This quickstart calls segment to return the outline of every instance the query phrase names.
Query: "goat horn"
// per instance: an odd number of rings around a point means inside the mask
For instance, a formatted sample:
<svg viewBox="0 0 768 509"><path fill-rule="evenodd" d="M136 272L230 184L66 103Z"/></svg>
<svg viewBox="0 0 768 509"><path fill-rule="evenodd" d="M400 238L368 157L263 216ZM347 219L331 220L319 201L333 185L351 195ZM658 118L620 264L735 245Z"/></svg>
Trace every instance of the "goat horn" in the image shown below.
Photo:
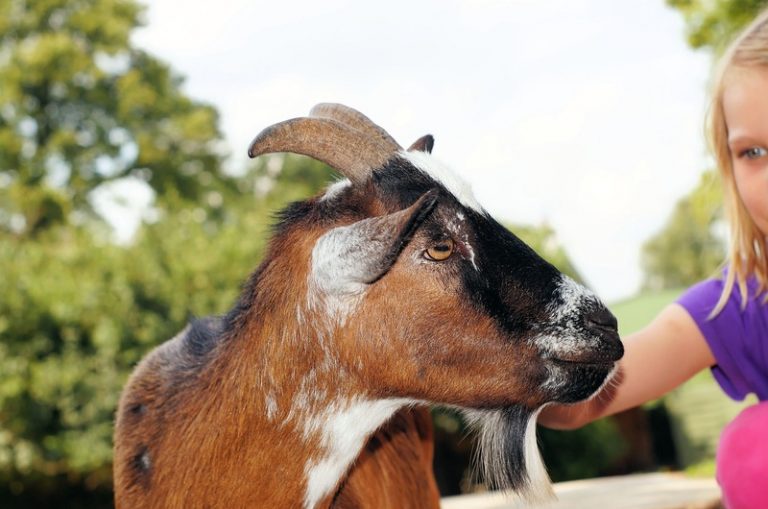
<svg viewBox="0 0 768 509"><path fill-rule="evenodd" d="M372 121L366 116L354 109L341 104L333 103L321 103L314 106L310 112L310 117L319 118L327 118L336 120L366 134L394 152L402 150L402 147L382 128Z"/></svg>
<svg viewBox="0 0 768 509"><path fill-rule="evenodd" d="M388 147L343 123L329 118L309 118L303 117L280 122L264 129L251 143L248 153L251 158L268 153L281 152L290 152L312 157L333 167L354 182L364 182L373 170L382 167L395 155L395 151Z"/></svg>

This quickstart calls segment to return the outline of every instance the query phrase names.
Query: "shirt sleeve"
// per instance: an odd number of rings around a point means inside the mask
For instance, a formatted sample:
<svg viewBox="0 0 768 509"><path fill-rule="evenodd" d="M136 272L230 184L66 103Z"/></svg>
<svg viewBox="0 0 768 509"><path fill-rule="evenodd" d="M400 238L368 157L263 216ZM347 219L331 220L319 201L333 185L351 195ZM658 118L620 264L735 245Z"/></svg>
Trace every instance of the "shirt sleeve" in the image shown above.
<svg viewBox="0 0 768 509"><path fill-rule="evenodd" d="M695 322L708 344L717 364L711 368L714 377L727 395L735 400L743 400L752 390L748 376L752 363L748 346L750 340L748 327L745 327L745 317L741 307L741 299L737 285L723 308L714 318L709 318L719 299L724 286L724 281L719 279L710 279L697 284L688 289L677 301L688 313Z"/></svg>

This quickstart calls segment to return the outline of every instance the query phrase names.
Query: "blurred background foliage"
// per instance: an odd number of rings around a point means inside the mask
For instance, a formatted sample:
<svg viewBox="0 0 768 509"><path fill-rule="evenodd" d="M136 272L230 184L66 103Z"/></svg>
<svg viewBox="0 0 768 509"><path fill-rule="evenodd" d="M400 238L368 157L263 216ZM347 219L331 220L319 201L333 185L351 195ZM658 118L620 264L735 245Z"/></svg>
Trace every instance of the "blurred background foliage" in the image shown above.
<svg viewBox="0 0 768 509"><path fill-rule="evenodd" d="M260 260L275 209L314 193L333 178L328 167L306 158L293 156L266 157L232 175L223 171L225 157L216 108L186 96L181 89L182 80L167 64L132 45L129 36L142 23L143 7L133 0L0 0L0 507L102 507L111 505L111 447L112 419L120 389L132 367L146 351L179 331L190 317L224 313L233 302L242 282ZM649 241L643 250L647 289L677 288L712 274L723 257L723 246L714 173L709 172L690 195L682 199L665 228ZM544 457L556 481L612 473L627 451L619 423L605 420L569 433L543 432ZM727 0L667 0L685 17L690 45L717 52L725 40L755 14L765 1ZM130 242L116 242L113 229L95 205L100 194L125 184L142 185L152 198L141 225ZM446 493L455 490L465 476L468 443L461 440L463 425L451 412L437 411L438 458L450 458L457 472L440 471ZM510 225L513 231L573 278L583 280L550 226Z"/></svg>
<svg viewBox="0 0 768 509"><path fill-rule="evenodd" d="M703 173L699 183L689 194L678 201L672 213L660 231L645 242L642 248L641 259L644 274L643 289L654 291L687 287L707 276L712 275L725 258L726 228L723 215L721 189L717 172L712 170Z"/></svg>
<svg viewBox="0 0 768 509"><path fill-rule="evenodd" d="M686 37L689 45L695 49L705 49L717 54L721 53L739 30L750 22L755 16L766 4L765 0L666 0L667 5L679 11L683 17L686 24Z"/></svg>

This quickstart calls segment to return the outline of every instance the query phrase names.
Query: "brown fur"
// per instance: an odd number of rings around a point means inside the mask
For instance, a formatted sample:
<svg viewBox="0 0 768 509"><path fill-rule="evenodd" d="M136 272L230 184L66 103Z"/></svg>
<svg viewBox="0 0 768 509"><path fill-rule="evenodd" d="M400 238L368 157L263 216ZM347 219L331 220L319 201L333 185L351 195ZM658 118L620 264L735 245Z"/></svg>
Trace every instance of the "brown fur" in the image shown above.
<svg viewBox="0 0 768 509"><path fill-rule="evenodd" d="M155 349L138 365L123 391L116 418L114 468L116 509L153 508L291 508L304 506L309 493L316 507L437 507L439 498L432 473L432 429L425 408L408 409L410 405L434 402L476 409L497 409L513 405L533 409L553 399L544 387L550 373L530 335L533 327L512 330L466 293L462 277L470 262L472 226L458 226L456 256L443 264L427 260L423 254L445 235L445 225L461 214L458 202L436 188L420 190L416 201L380 196L371 179L354 184L330 205L317 198L297 205L285 214L262 264L248 281L234 310L209 333L193 327ZM339 312L332 280L338 268L311 273L312 253L320 237L333 228L362 221L361 236L339 243L354 254L350 256L365 278L364 296ZM552 282L559 273L508 239L492 253L506 259L518 249L528 272L539 263L540 274L521 283L483 280L484 289L500 287L495 309L509 317L509 301L515 301L515 313L531 324L544 322L551 293L531 291ZM334 260L336 245L325 245L327 259ZM355 292L341 293L343 298L356 299ZM314 288L330 279L328 290Z"/></svg>
<svg viewBox="0 0 768 509"><path fill-rule="evenodd" d="M306 413L319 412L337 399L355 395L373 398L390 396L388 387L373 394L369 389L367 368L347 376L342 384L334 367L327 364L326 354L316 346L332 339L317 336L324 318L306 307L307 256L320 231L289 231L278 237L259 274L259 288L247 287L244 294L254 303L238 319L231 336L221 339L203 366L185 371L179 367L193 363L183 346L183 334L160 346L141 362L126 385L117 415L115 449L116 507L121 508L160 507L300 507L306 488L304 466L320 452L317 434L304 438L302 428L305 416L292 413L293 402L303 383L313 390L306 402ZM341 365L345 371L357 370L358 363L343 359L353 355L357 327L334 330ZM277 408L272 420L266 419L265 397L272 394ZM305 314L306 326L295 323L297 307ZM262 288L288 288L282 292L262 292ZM313 380L306 379L306 373L313 373ZM397 345L392 355L404 345ZM404 371L414 372L404 364Z"/></svg>
<svg viewBox="0 0 768 509"><path fill-rule="evenodd" d="M120 508L159 507L298 507L305 488L303 468L312 453L293 423L284 427L276 426L265 419L265 394L273 389L278 411L275 421L289 420L287 413L293 394L281 389L293 387L297 379L319 361L317 353L302 346L313 339L296 327L294 313L300 296L305 292L301 282L307 277L295 277L292 292L263 294L252 287L254 306L239 318L232 336L222 340L208 363L187 374L178 368L186 362L181 335L154 350L137 368L125 388L117 415L115 449L116 506ZM278 256L267 257L261 275L266 285L301 266L301 262L291 256L312 240L293 238L289 235L284 240L293 246ZM136 470L136 456L147 451L150 466L144 473ZM141 404L146 409L139 414L130 410ZM274 250L282 248L279 241Z"/></svg>
<svg viewBox="0 0 768 509"><path fill-rule="evenodd" d="M363 317L325 331L324 316L306 306L309 252L324 229L296 226L279 234L260 270L245 290L244 297L251 303L236 319L228 336L221 338L205 363L193 369L179 369L192 363L183 347L183 337L178 337L157 348L140 364L126 386L117 416L115 448L116 506L120 508L161 507L298 507L306 490L305 466L323 452L318 433L302 434L306 419L340 400L361 397L372 400L394 397L410 397L459 405L494 406L515 402L537 403L530 385L537 379L533 348L516 346L503 339L491 319L464 306L458 287L446 293L443 275L420 274L420 285L413 285L415 265L398 261L383 280L373 285L354 316ZM383 455L364 453L357 471L348 480L352 488L385 470L400 442L411 440L413 430L405 430L384 441ZM417 257L429 240L416 235L401 257ZM265 396L274 398L275 415L267 420ZM300 414L295 412L295 400L303 389L306 400ZM421 477L418 482L433 494L434 480ZM296 312L302 312L304 324L297 323ZM490 359L509 359L510 363L486 361ZM328 348L333 341L331 358L323 346ZM341 492L340 503L351 497ZM360 497L360 488L349 491Z"/></svg>

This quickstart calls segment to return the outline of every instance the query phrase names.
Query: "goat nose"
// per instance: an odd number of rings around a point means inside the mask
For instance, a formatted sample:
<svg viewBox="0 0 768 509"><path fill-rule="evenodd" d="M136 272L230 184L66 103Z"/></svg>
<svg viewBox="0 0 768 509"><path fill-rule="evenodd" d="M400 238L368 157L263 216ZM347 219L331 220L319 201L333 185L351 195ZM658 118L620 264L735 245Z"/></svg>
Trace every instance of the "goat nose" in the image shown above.
<svg viewBox="0 0 768 509"><path fill-rule="evenodd" d="M598 355L604 360L617 361L622 358L624 351L623 345L618 334L617 320L613 314L603 306L601 305L586 313L584 317L584 324L586 329L590 332L595 335L598 341L597 345Z"/></svg>
<svg viewBox="0 0 768 509"><path fill-rule="evenodd" d="M601 306L593 310L592 310L585 315L585 324L587 328L595 332L608 332L617 333L617 320L615 317L607 308Z"/></svg>

